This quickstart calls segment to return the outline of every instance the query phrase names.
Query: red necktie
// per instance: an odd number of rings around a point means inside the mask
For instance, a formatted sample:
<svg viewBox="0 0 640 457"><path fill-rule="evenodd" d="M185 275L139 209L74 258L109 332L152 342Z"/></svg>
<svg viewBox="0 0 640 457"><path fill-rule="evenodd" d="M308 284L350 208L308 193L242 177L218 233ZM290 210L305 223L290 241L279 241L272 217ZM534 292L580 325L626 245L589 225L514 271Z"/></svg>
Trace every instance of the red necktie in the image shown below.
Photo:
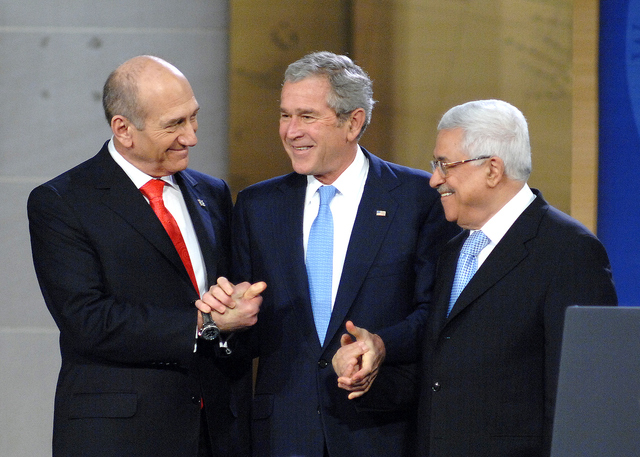
<svg viewBox="0 0 640 457"><path fill-rule="evenodd" d="M164 205L163 198L163 190L165 185L165 181L158 179L152 179L139 189L149 200L151 207L161 222L172 241L188 273L196 292L200 295L198 286L195 275L187 248L179 228L174 218Z"/></svg>

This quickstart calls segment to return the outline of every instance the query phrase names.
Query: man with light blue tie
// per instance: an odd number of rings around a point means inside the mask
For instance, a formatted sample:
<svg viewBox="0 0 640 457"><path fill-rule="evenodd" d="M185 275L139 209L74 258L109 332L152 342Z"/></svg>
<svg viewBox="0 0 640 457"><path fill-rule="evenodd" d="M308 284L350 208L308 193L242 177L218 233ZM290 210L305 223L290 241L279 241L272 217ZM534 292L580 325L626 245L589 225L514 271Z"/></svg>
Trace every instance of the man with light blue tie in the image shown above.
<svg viewBox="0 0 640 457"><path fill-rule="evenodd" d="M287 67L280 102L280 135L295 172L251 186L240 193L234 210L233 281L267 282L257 325L252 329L259 361L252 412L252 447L254 456L278 456L337 457L406 455L410 413L360 412L337 385L337 378L330 365L350 319L377 330L386 349L386 361L391 367L415 360L430 301L436 260L443 244L459 230L445 219L437 191L429 187L429 173L385 162L358 145L359 140L370 121L373 104L371 79L347 57L321 51L306 56ZM232 303L233 285L222 280L217 291L220 302Z"/></svg>
<svg viewBox="0 0 640 457"><path fill-rule="evenodd" d="M465 103L450 109L440 120L432 165L431 185L439 191L447 219L466 230L447 244L438 262L433 304L423 343L419 380L415 455L422 457L544 457L549 456L565 309L572 305L617 305L617 300L607 253L598 239L581 224L548 204L539 191L529 188L527 181L531 171L531 154L527 123L522 113L512 105L497 99ZM413 385L400 376L390 377L381 371L366 393L354 381L353 366L359 367L358 357L371 358L378 351L370 342L376 337L363 329L354 329L360 341L344 346L333 359L340 385L363 402L381 407L382 393L392 391L414 393ZM371 349L364 355L360 349L361 345Z"/></svg>

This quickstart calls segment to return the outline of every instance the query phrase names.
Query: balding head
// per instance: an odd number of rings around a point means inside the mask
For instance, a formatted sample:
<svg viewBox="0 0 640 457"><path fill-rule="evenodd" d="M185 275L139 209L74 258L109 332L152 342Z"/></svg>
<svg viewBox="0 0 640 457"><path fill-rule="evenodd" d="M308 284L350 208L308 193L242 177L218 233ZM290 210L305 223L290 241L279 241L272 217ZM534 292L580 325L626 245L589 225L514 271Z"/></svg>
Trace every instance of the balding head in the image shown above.
<svg viewBox="0 0 640 457"><path fill-rule="evenodd" d="M147 106L144 92L157 89L160 82L166 82L172 79L179 80L183 83L186 82L186 78L176 67L160 58L153 56L144 55L135 57L125 62L110 74L104 86L103 93L103 105L106 118L110 125L114 115L120 115L125 117L137 128L141 130L144 128L147 115Z"/></svg>

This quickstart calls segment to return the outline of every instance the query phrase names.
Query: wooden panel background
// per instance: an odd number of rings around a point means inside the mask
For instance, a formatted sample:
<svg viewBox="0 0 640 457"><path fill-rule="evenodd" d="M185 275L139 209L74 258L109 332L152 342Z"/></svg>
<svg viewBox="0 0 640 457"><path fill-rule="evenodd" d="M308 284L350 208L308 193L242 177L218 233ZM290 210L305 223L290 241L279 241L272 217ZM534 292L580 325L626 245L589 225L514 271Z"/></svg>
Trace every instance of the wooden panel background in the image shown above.
<svg viewBox="0 0 640 457"><path fill-rule="evenodd" d="M380 157L409 166L426 169L431 158L439 118L451 106L473 99L501 98L520 108L528 119L532 143L534 171L529 184L540 189L551 204L573 215L595 231L597 195L597 42L598 0L488 0L443 2L439 0L357 0L300 2L231 0L231 70L230 168L229 182L235 192L252 183L290 171L290 165L278 138L278 103L281 80L286 65L308 52L322 49L348 54L368 72L374 81L374 97L377 101L371 125L361 140L361 144Z"/></svg>

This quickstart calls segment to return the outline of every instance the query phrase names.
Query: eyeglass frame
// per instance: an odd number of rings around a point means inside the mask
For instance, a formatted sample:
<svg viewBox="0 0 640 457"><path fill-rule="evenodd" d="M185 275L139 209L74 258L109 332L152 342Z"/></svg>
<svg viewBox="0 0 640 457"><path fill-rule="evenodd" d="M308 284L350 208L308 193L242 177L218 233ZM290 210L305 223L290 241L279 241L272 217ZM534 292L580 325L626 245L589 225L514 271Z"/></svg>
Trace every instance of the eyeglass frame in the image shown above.
<svg viewBox="0 0 640 457"><path fill-rule="evenodd" d="M434 174L437 169L445 178L447 175L447 170L449 169L465 163L480 160L484 160L490 158L494 156L480 156L478 157L459 161L449 162L445 162L438 160L432 160L430 163L432 170Z"/></svg>

